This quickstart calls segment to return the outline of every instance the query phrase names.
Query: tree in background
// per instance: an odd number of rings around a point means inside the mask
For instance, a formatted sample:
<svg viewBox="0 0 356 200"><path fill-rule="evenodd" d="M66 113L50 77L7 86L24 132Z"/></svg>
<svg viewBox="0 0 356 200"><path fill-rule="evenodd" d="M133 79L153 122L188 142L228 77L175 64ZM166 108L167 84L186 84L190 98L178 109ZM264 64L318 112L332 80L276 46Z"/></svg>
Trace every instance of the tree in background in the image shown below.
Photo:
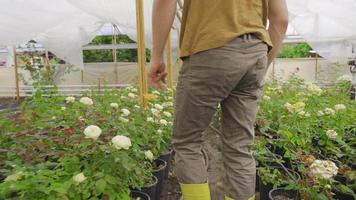
<svg viewBox="0 0 356 200"><path fill-rule="evenodd" d="M313 49L306 43L301 43L299 44L284 44L281 52L278 56L278 58L302 58L309 57L310 53L310 51Z"/></svg>
<svg viewBox="0 0 356 200"><path fill-rule="evenodd" d="M98 62L113 62L113 51L111 50L85 50L83 53L85 63ZM138 58L137 57L137 50L135 49L118 49L117 52L117 60L120 62L137 62ZM90 44L93 45L112 44L112 36L96 36ZM128 44L135 43L135 41L131 40L128 36L124 35L118 35L116 43L119 44ZM150 59L150 51L147 49L146 51L147 61L151 60Z"/></svg>

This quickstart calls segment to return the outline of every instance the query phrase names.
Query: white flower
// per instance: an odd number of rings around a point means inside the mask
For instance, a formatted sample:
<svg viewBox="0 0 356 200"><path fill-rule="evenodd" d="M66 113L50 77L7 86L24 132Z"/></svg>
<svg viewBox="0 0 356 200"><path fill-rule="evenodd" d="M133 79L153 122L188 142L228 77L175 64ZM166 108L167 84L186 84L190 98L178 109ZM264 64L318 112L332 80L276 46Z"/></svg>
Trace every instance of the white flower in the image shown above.
<svg viewBox="0 0 356 200"><path fill-rule="evenodd" d="M153 153L149 150L147 151L145 151L145 155L146 159L151 160L149 161L153 161L154 157Z"/></svg>
<svg viewBox="0 0 356 200"><path fill-rule="evenodd" d="M323 111L318 111L317 113L317 117L318 115L320 117L325 115Z"/></svg>
<svg viewBox="0 0 356 200"><path fill-rule="evenodd" d="M321 88L314 84L309 84L308 87L308 92L309 92L308 94L309 96L314 95L320 96L322 93L323 92Z"/></svg>
<svg viewBox="0 0 356 200"><path fill-rule="evenodd" d="M172 114L170 112L164 111L163 113L165 116L170 118L171 116L172 118Z"/></svg>
<svg viewBox="0 0 356 200"><path fill-rule="evenodd" d="M158 134L162 134L164 132L160 129L158 129L157 132Z"/></svg>
<svg viewBox="0 0 356 200"><path fill-rule="evenodd" d="M102 131L99 127L94 125L89 125L91 126L86 127L84 131L84 133L87 139L88 138L93 139L93 140L97 140L100 135L101 135Z"/></svg>
<svg viewBox="0 0 356 200"><path fill-rule="evenodd" d="M151 92L156 95L160 95L160 91L159 93L156 89L155 91Z"/></svg>
<svg viewBox="0 0 356 200"><path fill-rule="evenodd" d="M119 119L120 121L125 123L129 122L129 119L123 117L119 117Z"/></svg>
<svg viewBox="0 0 356 200"><path fill-rule="evenodd" d="M54 120L58 119L54 116L51 118Z"/></svg>
<svg viewBox="0 0 356 200"><path fill-rule="evenodd" d="M71 103L75 102L75 97L69 96L70 97L66 97L65 101L67 102L65 103Z"/></svg>
<svg viewBox="0 0 356 200"><path fill-rule="evenodd" d="M168 122L168 123L171 127L173 124L173 122Z"/></svg>
<svg viewBox="0 0 356 200"><path fill-rule="evenodd" d="M159 116L160 112L160 111L154 108L151 108L151 111L153 115L158 116Z"/></svg>
<svg viewBox="0 0 356 200"><path fill-rule="evenodd" d="M287 102L287 103L284 104L284 107L290 112L294 111L293 110L293 105Z"/></svg>
<svg viewBox="0 0 356 200"><path fill-rule="evenodd" d="M80 100L81 103L87 105L93 105L93 100L88 97L82 97Z"/></svg>
<svg viewBox="0 0 356 200"><path fill-rule="evenodd" d="M132 89L131 87L131 92L135 92L134 93L138 92L138 89L133 87Z"/></svg>
<svg viewBox="0 0 356 200"><path fill-rule="evenodd" d="M24 174L21 170L20 172L18 172L14 174L7 176L4 181L6 182L9 181L16 181L20 179L24 176Z"/></svg>
<svg viewBox="0 0 356 200"><path fill-rule="evenodd" d="M311 117L311 114L308 112L306 112L304 116L307 117Z"/></svg>
<svg viewBox="0 0 356 200"><path fill-rule="evenodd" d="M173 97L170 96L166 99L170 100L173 100Z"/></svg>
<svg viewBox="0 0 356 200"><path fill-rule="evenodd" d="M163 106L159 104L155 104L154 106L157 110L161 110L160 111L164 109L164 107Z"/></svg>
<svg viewBox="0 0 356 200"><path fill-rule="evenodd" d="M84 121L85 119L81 116L79 116L78 120L80 121Z"/></svg>
<svg viewBox="0 0 356 200"><path fill-rule="evenodd" d="M294 112L298 112L296 113L303 111L305 107L305 103L303 102L298 102L294 104L293 103L293 108Z"/></svg>
<svg viewBox="0 0 356 200"><path fill-rule="evenodd" d="M326 134L329 138L334 139L336 138L338 134L337 133L335 130L328 130L326 133Z"/></svg>
<svg viewBox="0 0 356 200"><path fill-rule="evenodd" d="M166 102L161 105L164 107L172 107L173 106L173 102Z"/></svg>
<svg viewBox="0 0 356 200"><path fill-rule="evenodd" d="M121 111L123 114L122 115L126 117L130 115L130 111L127 109L121 109Z"/></svg>
<svg viewBox="0 0 356 200"><path fill-rule="evenodd" d="M352 80L352 76L350 75L342 75L344 76L340 76L337 80L337 82L350 81Z"/></svg>
<svg viewBox="0 0 356 200"><path fill-rule="evenodd" d="M160 122L160 124L165 126L169 124L168 123L166 120L162 119L158 122Z"/></svg>
<svg viewBox="0 0 356 200"><path fill-rule="evenodd" d="M66 110L66 107L61 107L61 110L64 111Z"/></svg>
<svg viewBox="0 0 356 200"><path fill-rule="evenodd" d="M140 106L139 105L135 105L134 108L139 109L140 109Z"/></svg>
<svg viewBox="0 0 356 200"><path fill-rule="evenodd" d="M335 111L334 110L330 108L326 108L324 111L325 114L328 115L334 115L335 113Z"/></svg>
<svg viewBox="0 0 356 200"><path fill-rule="evenodd" d="M125 136L118 135L112 138L112 140L113 146L117 149L123 149L127 150L132 146L130 138L129 138Z"/></svg>
<svg viewBox="0 0 356 200"><path fill-rule="evenodd" d="M84 174L82 173L80 173L72 177L73 181L77 183L80 183L86 180L86 178Z"/></svg>
<svg viewBox="0 0 356 200"><path fill-rule="evenodd" d="M147 120L147 122L154 122L154 119L152 117L148 117Z"/></svg>
<svg viewBox="0 0 356 200"><path fill-rule="evenodd" d="M269 101L271 99L270 96L264 95L263 98L264 100Z"/></svg>
<svg viewBox="0 0 356 200"><path fill-rule="evenodd" d="M120 99L125 100L129 98L125 96L121 96Z"/></svg>
<svg viewBox="0 0 356 200"><path fill-rule="evenodd" d="M304 111L302 111L298 113L300 116L305 116L306 112Z"/></svg>
<svg viewBox="0 0 356 200"><path fill-rule="evenodd" d="M137 97L136 96L136 95L132 93L128 93L128 97L133 98Z"/></svg>
<svg viewBox="0 0 356 200"><path fill-rule="evenodd" d="M336 175L338 172L338 167L332 161L324 160L315 160L313 164L310 166L310 170L311 174L320 178L329 179Z"/></svg>
<svg viewBox="0 0 356 200"><path fill-rule="evenodd" d="M111 103L110 106L111 107L115 109L118 109L119 105L116 103Z"/></svg>
<svg viewBox="0 0 356 200"><path fill-rule="evenodd" d="M343 104L338 104L334 106L335 110L345 110L346 108L347 107Z"/></svg>

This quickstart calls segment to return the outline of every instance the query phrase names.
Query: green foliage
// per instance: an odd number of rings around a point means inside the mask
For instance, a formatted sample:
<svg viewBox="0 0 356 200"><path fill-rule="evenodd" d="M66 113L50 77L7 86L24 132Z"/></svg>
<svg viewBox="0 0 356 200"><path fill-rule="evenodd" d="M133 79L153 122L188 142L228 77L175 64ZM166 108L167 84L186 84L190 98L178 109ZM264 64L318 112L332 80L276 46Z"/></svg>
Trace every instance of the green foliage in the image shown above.
<svg viewBox="0 0 356 200"><path fill-rule="evenodd" d="M98 62L113 62L114 60L113 55L113 51L111 50L85 50L83 53L85 63ZM117 58L118 62L137 62L137 50L135 49L120 49L122 50L117 50ZM108 44L112 44L112 36L96 36L90 44L93 45ZM116 42L118 44L131 44L136 42L132 40L128 37L129 36L124 35L119 35ZM150 51L147 49L146 51L147 61L151 60L150 59Z"/></svg>
<svg viewBox="0 0 356 200"><path fill-rule="evenodd" d="M152 178L152 163L145 155L145 151L151 151L156 158L169 148L172 125L172 118L162 112L172 112L173 107L167 91L161 92L153 91L156 95L151 97L149 108L142 113L139 106L138 89L131 87L116 90L105 90L99 94L93 91L82 94L92 99L94 105L85 105L77 99L73 102L67 102L66 97L57 94L50 97L43 97L40 92L25 101L18 112L0 115L0 149L6 149L5 153L0 152L2 159L0 164L1 174L7 177L6 181L0 180L0 199L9 199L13 197L19 199L104 199L129 200L130 188L140 188ZM118 135L129 137L132 144L128 149L118 149L113 145L112 138ZM90 125L95 125L101 128L102 133L97 140L85 137L84 130ZM82 173L86 178L81 182L75 181L74 176ZM124 115L122 109L128 109L130 112L128 116ZM157 114L150 109L161 107ZM145 118L150 116L153 120L149 121ZM116 103L118 108L112 106L111 103ZM167 124L159 122L166 119Z"/></svg>
<svg viewBox="0 0 356 200"><path fill-rule="evenodd" d="M311 47L306 43L301 43L299 44L284 44L282 50L278 56L276 57L281 58L301 58L308 57L310 53Z"/></svg>

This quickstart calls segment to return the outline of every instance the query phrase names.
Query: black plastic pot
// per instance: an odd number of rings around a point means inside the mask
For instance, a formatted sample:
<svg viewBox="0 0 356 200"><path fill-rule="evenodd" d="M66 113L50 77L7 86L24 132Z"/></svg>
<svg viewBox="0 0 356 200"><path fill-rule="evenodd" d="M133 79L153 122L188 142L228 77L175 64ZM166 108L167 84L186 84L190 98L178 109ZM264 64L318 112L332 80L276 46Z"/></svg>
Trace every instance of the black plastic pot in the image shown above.
<svg viewBox="0 0 356 200"><path fill-rule="evenodd" d="M163 189L165 177L165 170L167 166L167 162L161 159L156 159L153 164L155 166L157 166L157 168L153 170L153 175L157 177L158 181L156 192L156 196L155 194L156 200L160 200L161 193Z"/></svg>
<svg viewBox="0 0 356 200"><path fill-rule="evenodd" d="M158 178L154 176L153 175L152 180L153 183L146 185L141 189L141 191L149 195L150 199L155 200L156 198L156 194L158 182Z"/></svg>
<svg viewBox="0 0 356 200"><path fill-rule="evenodd" d="M274 189L269 192L269 200L276 200L276 198L274 197L281 196L286 197L286 199L291 200L298 200L300 199L299 196L298 192L293 190L286 190L283 188L276 188L278 189Z"/></svg>
<svg viewBox="0 0 356 200"><path fill-rule="evenodd" d="M333 197L334 200L355 200L355 198L350 194L344 193L340 191L334 189L334 190L331 191L335 194Z"/></svg>
<svg viewBox="0 0 356 200"><path fill-rule="evenodd" d="M269 200L269 193L272 189L273 191L273 184L268 183L270 184L265 185L261 179L261 176L258 172L258 174L260 178L259 182L260 200ZM289 169L287 169L290 173L294 175L298 182L300 179L300 175L296 172L293 171ZM274 166L271 168L279 169L282 173L286 174L283 169L282 167ZM281 187L287 186L282 184L278 186Z"/></svg>
<svg viewBox="0 0 356 200"><path fill-rule="evenodd" d="M165 179L169 178L168 177L169 172L170 168L171 162L173 151L173 150L174 149L170 148L168 153L162 154L159 158L159 159L164 160L167 164L167 166L165 170Z"/></svg>
<svg viewBox="0 0 356 200"><path fill-rule="evenodd" d="M130 197L134 200L151 200L151 199L148 194L145 193L140 191L132 191L130 196L132 196Z"/></svg>

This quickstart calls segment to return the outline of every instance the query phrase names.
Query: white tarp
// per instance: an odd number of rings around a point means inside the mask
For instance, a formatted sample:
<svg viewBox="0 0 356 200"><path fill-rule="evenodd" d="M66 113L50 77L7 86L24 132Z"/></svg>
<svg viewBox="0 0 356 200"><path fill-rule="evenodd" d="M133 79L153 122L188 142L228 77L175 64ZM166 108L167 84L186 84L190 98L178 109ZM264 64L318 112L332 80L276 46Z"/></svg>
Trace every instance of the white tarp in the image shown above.
<svg viewBox="0 0 356 200"><path fill-rule="evenodd" d="M333 62L345 64L348 58L352 56L352 46L356 47L356 0L287 0L290 14L290 20L291 24L302 37L322 56Z"/></svg>
<svg viewBox="0 0 356 200"><path fill-rule="evenodd" d="M0 15L0 46L11 46L25 43L30 40L35 40L40 43L49 51L53 52L59 57L78 67L83 67L82 52L82 46L90 42L103 25L107 23L112 23L117 25L121 33L129 35L131 39L136 40L136 8L134 0L64 0L57 1L52 0L1 0ZM324 57L333 61L345 62L351 51L351 45L355 42L356 28L356 0L287 0L290 11L291 23L297 32L307 40L315 50L317 50ZM152 6L153 0L144 0L146 45L151 47L151 22ZM173 31L173 46L177 46L177 32Z"/></svg>

